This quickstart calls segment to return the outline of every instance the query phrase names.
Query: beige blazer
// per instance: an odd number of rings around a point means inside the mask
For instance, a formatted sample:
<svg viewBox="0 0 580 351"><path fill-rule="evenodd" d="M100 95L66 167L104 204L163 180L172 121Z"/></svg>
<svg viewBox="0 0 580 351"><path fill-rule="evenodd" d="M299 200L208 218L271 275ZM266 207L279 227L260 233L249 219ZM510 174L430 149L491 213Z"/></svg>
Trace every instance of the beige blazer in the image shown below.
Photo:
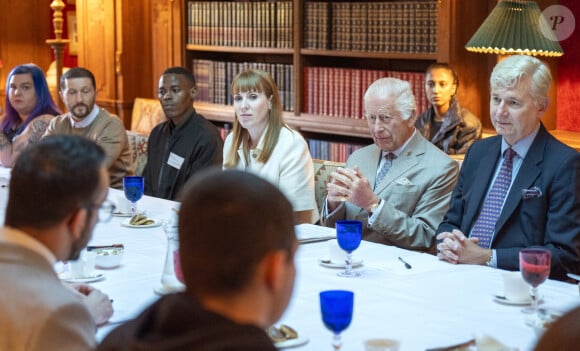
<svg viewBox="0 0 580 351"><path fill-rule="evenodd" d="M2 284L2 291L0 295L0 350L24 350L28 351L39 350L93 350L96 346L94 322L89 312L81 300L74 292L63 285L54 271L51 264L43 257L34 251L12 244L0 243L0 280Z"/></svg>
<svg viewBox="0 0 580 351"><path fill-rule="evenodd" d="M457 179L458 171L457 163L419 134L415 133L400 155L394 160L391 168L381 183L376 186L375 193L385 201L372 225L368 225L368 212L348 202L341 205L322 222L325 226L334 227L336 220L345 219L359 219L365 224L363 239L370 241L399 246L404 248L420 250L428 250L433 247L435 231L442 220L448 208L451 194ZM354 152L348 159L346 167L351 168L358 166L360 170L368 179L370 184L374 184L381 150L374 144Z"/></svg>

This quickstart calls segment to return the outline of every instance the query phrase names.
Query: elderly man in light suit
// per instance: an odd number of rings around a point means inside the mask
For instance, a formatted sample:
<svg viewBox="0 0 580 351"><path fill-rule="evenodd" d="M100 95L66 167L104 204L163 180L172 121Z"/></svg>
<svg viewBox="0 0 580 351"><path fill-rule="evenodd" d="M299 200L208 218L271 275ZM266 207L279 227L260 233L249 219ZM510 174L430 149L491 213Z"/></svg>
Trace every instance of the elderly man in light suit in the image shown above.
<svg viewBox="0 0 580 351"><path fill-rule="evenodd" d="M333 181L328 184L328 194L326 203L322 211L323 224L332 227L339 219L358 219L366 224L363 237L366 240L413 249L426 251L433 248L435 231L442 219L448 207L450 198L458 173L458 164L433 145L415 130L416 104L409 82L393 78L383 78L374 82L367 90L364 97L364 105L365 115L374 143L353 153L349 158L345 168L338 168L333 174Z"/></svg>

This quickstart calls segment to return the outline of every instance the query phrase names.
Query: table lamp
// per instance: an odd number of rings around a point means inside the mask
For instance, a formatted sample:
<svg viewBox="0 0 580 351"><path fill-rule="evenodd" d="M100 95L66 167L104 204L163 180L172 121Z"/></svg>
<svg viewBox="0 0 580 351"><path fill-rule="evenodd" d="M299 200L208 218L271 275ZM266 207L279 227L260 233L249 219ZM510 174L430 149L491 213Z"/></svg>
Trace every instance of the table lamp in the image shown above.
<svg viewBox="0 0 580 351"><path fill-rule="evenodd" d="M519 0L502 0L496 6L465 46L468 51L472 52L505 55L510 54L525 54L535 56L544 56L557 57L563 55L563 50L535 1Z"/></svg>

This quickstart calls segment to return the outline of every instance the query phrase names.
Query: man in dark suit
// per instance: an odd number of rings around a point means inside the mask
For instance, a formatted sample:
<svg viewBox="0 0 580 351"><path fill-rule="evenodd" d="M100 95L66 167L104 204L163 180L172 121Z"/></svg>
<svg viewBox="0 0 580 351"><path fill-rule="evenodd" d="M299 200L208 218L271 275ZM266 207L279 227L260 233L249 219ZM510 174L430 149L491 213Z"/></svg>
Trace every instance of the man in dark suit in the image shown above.
<svg viewBox="0 0 580 351"><path fill-rule="evenodd" d="M568 271L578 273L580 265L580 154L557 140L547 132L540 120L548 105L547 93L551 82L551 75L548 67L538 59L524 55L516 55L506 58L495 66L490 79L491 93L490 109L491 121L499 135L475 143L469 150L463 163L458 182L453 192L451 205L437 232L439 258L454 263L478 264L511 270L519 269L519 251L523 248L544 248L552 251L551 278L564 280ZM498 196L496 185L503 176L505 164L510 163L511 175L507 176L505 195ZM495 197L497 207L496 216L492 215L493 209L490 199ZM486 224L490 232L485 234Z"/></svg>

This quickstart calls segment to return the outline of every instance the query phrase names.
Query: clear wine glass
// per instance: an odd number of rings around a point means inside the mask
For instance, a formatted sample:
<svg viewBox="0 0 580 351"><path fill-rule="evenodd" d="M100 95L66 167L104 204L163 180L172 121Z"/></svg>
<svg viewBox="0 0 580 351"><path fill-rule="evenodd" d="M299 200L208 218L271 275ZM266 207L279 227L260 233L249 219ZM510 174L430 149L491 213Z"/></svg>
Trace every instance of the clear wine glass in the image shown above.
<svg viewBox="0 0 580 351"><path fill-rule="evenodd" d="M131 203L131 214L133 218L137 212L137 201L143 196L144 190L144 178L141 176L125 176L123 179L123 187L125 196Z"/></svg>
<svg viewBox="0 0 580 351"><path fill-rule="evenodd" d="M340 290L330 290L320 292L320 303L322 318L324 324L326 328L334 333L332 345L335 351L340 350L342 343L340 333L346 329L350 324L352 319L353 309L354 293L350 291Z"/></svg>
<svg viewBox="0 0 580 351"><path fill-rule="evenodd" d="M357 220L341 220L336 222L336 232L338 244L347 254L346 257L346 270L338 273L339 276L346 277L357 277L361 274L352 270L352 252L359 247L362 239L362 222Z"/></svg>
<svg viewBox="0 0 580 351"><path fill-rule="evenodd" d="M530 285L530 293L532 301L531 307L522 311L536 315L537 311L538 297L538 286L544 282L548 277L550 273L551 255L551 251L545 249L532 248L528 249L522 249L519 253L519 257L520 271L524 280Z"/></svg>

